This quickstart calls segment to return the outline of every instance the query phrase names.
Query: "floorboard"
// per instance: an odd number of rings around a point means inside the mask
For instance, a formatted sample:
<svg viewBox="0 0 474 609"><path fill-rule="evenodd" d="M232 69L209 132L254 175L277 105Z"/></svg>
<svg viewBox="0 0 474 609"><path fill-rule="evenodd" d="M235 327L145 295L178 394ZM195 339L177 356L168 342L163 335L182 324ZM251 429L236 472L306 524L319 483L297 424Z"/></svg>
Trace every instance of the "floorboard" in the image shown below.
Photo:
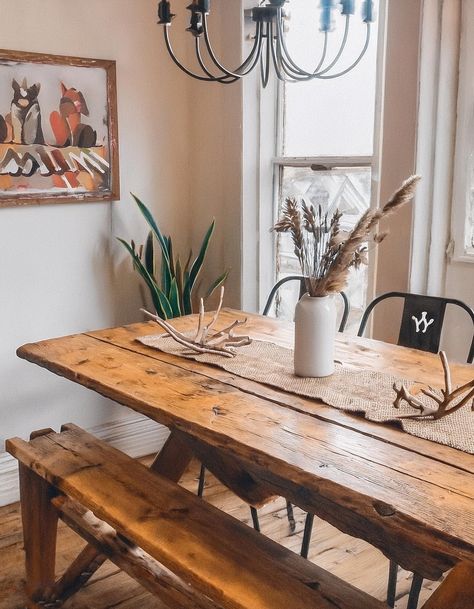
<svg viewBox="0 0 474 609"><path fill-rule="evenodd" d="M345 580L380 599L384 599L388 566L388 562L382 554L364 542L345 535L323 521L315 519L310 555L311 560ZM65 609L166 609L164 604L143 590L140 586L107 561L84 588L64 605ZM24 609L22 536L19 504L14 504L0 509L0 609ZM296 532L290 533L286 513L285 500L279 499L261 509L259 513L262 532L276 541L297 552L300 548L305 516L301 510L295 507ZM204 495L206 500L250 525L251 521L249 508L208 474ZM58 539L58 574L70 563L84 545L81 539L61 523ZM400 570L396 609L405 609L411 578L409 573ZM193 464L182 480L182 485L194 492L197 488L198 464ZM427 599L438 583L425 582L421 595L421 601Z"/></svg>

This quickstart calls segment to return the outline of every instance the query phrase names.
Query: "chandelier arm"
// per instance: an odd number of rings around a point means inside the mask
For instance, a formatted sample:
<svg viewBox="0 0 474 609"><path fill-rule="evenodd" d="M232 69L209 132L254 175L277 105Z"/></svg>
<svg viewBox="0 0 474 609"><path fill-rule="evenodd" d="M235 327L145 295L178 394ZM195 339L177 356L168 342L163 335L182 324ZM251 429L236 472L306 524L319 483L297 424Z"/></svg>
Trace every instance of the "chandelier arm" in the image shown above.
<svg viewBox="0 0 474 609"><path fill-rule="evenodd" d="M331 63L327 66L321 71L317 70L315 74L316 77L326 74L329 71L334 67L340 58L346 46L348 38L350 27L350 15L346 15L345 29L343 37L340 48L338 52Z"/></svg>
<svg viewBox="0 0 474 609"><path fill-rule="evenodd" d="M177 66L181 70L186 74L191 77L197 80L207 82L215 82L216 80L215 78L211 78L206 76L202 76L195 73L183 66L180 62L175 55L170 42L168 29L165 25L164 30L164 37L166 46L170 56L173 61Z"/></svg>
<svg viewBox="0 0 474 609"><path fill-rule="evenodd" d="M273 41L274 36L273 27L273 21L270 24L270 35L267 42L270 46L273 63L276 75L279 80L283 82L287 80L284 76L281 71L282 68L280 60L276 52L275 47ZM277 42L278 45L278 39Z"/></svg>
<svg viewBox="0 0 474 609"><path fill-rule="evenodd" d="M267 38L266 39L265 60L262 53L261 68L261 73L262 85L265 89L269 81L270 65L270 49L269 45L273 43L272 42L269 37L270 32L269 31L269 25L270 24L266 23L266 34L263 36Z"/></svg>
<svg viewBox="0 0 474 609"><path fill-rule="evenodd" d="M241 77L245 76L250 73L254 69L258 62L261 56L262 49L263 43L262 28L262 24L258 22L257 26L255 43L252 52L236 71Z"/></svg>
<svg viewBox="0 0 474 609"><path fill-rule="evenodd" d="M277 38L277 42L279 54L279 63L280 67L284 74L284 80L287 82L305 82L315 79L314 75L311 73L306 73L296 70L291 64L282 49L279 38ZM325 41L327 41L327 36L325 36Z"/></svg>
<svg viewBox="0 0 474 609"><path fill-rule="evenodd" d="M235 82L239 79L236 77L232 78L227 76L216 76L211 73L207 68L202 57L200 46L200 37L195 37L195 46L196 56L199 64L202 70L213 80L222 84L230 84Z"/></svg>
<svg viewBox="0 0 474 609"><path fill-rule="evenodd" d="M326 58L328 45L328 31L324 32L324 44L322 53L318 64L313 72L309 72L299 67L292 59L285 41L281 18L277 20L278 26L277 39L280 46L280 53L285 64L290 71L295 73L291 76L295 78L298 76L307 77L303 80L314 78L315 74L320 70Z"/></svg>
<svg viewBox="0 0 474 609"><path fill-rule="evenodd" d="M295 69L288 60L282 48L280 39L277 37L277 42L279 54L279 64L285 75L284 80L288 82L299 82L308 81L314 78L311 74L306 75Z"/></svg>
<svg viewBox="0 0 474 609"><path fill-rule="evenodd" d="M246 72L242 72L242 70L246 70L249 62L253 62L256 51L261 49L261 39L262 35L261 30L261 25L257 23L256 36L253 48L245 61L234 71L229 70L220 63L215 53L210 39L207 20L207 14L203 13L203 29L207 50L211 59L217 68L223 72L226 76L240 78L248 73L250 70ZM259 53L257 53L257 60L253 64L251 70L255 66L258 60Z"/></svg>
<svg viewBox="0 0 474 609"><path fill-rule="evenodd" d="M361 52L357 58L350 66L343 70L334 74L330 74L316 75L316 78L325 79L332 79L337 78L346 74L356 67L362 59L366 52L370 42L370 32L371 34L370 26L370 22L367 22L367 29L366 40L363 48Z"/></svg>

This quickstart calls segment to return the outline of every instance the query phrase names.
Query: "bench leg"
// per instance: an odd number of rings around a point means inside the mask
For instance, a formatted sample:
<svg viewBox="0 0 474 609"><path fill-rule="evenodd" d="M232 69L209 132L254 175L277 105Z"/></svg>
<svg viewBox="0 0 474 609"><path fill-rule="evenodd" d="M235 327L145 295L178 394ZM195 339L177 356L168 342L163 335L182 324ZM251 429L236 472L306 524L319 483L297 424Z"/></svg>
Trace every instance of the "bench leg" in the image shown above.
<svg viewBox="0 0 474 609"><path fill-rule="evenodd" d="M21 509L24 540L26 571L26 591L30 602L29 609L35 609L39 607L39 602L48 596L55 582L56 540L57 535L58 513L50 501L56 493L50 485L29 468L20 463L19 467L20 481Z"/></svg>

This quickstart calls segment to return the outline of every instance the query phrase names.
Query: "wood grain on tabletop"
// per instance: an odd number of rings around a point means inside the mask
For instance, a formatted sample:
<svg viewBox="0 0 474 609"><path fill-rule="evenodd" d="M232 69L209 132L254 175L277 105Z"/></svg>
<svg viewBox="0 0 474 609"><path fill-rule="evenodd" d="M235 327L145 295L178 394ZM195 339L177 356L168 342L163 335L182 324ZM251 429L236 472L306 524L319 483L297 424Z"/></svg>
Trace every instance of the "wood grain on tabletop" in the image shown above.
<svg viewBox="0 0 474 609"><path fill-rule="evenodd" d="M343 531L367 540L407 568L434 579L461 559L474 561L474 501L473 456L410 436L388 426L372 424L310 400L303 400L227 374L219 369L159 353L134 341L135 336L153 332L156 326L149 323L27 345L19 350L19 355L98 392L185 434L191 442L202 443L233 456L276 492L317 514ZM436 356L361 339L338 341L340 358L360 366L371 366L420 378L425 372L435 379ZM250 334L284 341L291 340L290 327L267 318L251 316L248 330ZM470 366L455 366L454 380L460 382L471 373ZM221 323L235 316L236 312L227 312ZM185 325L195 321L183 319L176 322Z"/></svg>

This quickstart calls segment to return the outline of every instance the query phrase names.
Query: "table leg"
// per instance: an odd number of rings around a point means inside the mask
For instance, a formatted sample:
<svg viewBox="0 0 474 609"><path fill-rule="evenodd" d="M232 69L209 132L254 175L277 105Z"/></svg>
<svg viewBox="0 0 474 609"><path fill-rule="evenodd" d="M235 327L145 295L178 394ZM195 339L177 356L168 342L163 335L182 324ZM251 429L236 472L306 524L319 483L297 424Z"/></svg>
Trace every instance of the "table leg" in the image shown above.
<svg viewBox="0 0 474 609"><path fill-rule="evenodd" d="M184 441L182 436L176 432L172 431L163 447L156 457L150 468L153 471L175 482L179 481L192 459L194 455L188 444Z"/></svg>

